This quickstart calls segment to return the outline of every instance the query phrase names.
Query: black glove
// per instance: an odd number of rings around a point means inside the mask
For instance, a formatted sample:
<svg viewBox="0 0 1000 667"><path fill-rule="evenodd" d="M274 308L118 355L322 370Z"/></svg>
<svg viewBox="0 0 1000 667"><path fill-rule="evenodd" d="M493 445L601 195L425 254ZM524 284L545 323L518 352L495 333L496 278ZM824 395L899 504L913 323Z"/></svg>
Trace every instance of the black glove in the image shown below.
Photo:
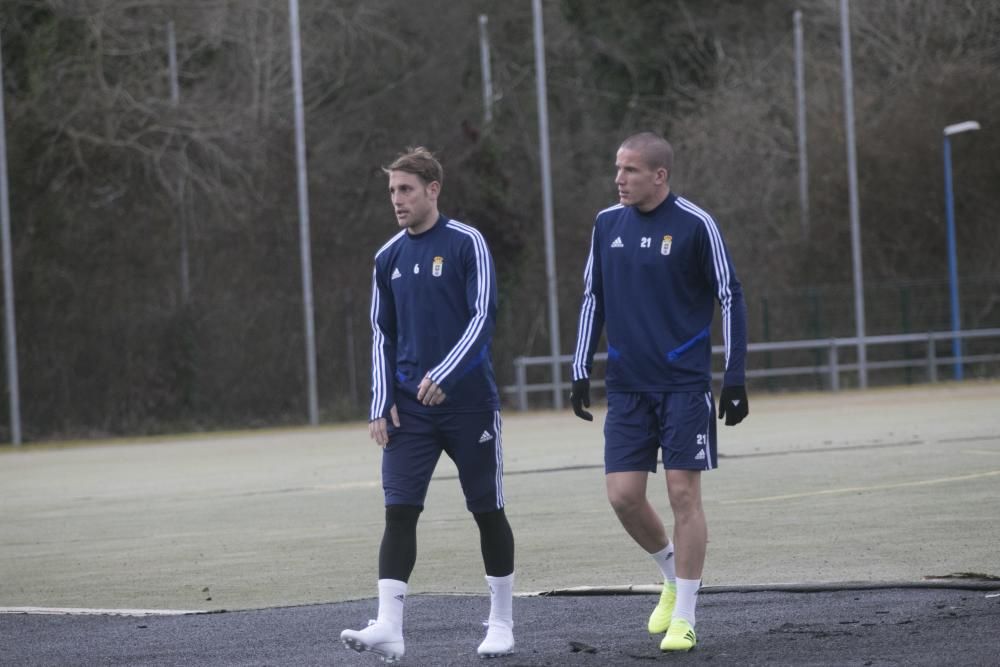
<svg viewBox="0 0 1000 667"><path fill-rule="evenodd" d="M584 409L584 407L590 407L590 382L589 378L583 378L573 381L570 400L573 408L574 414L580 418L589 421L593 421L593 415Z"/></svg>
<svg viewBox="0 0 1000 667"><path fill-rule="evenodd" d="M725 424L728 426L739 424L749 413L748 401L746 391L744 386L723 386L719 401L719 420L725 418Z"/></svg>

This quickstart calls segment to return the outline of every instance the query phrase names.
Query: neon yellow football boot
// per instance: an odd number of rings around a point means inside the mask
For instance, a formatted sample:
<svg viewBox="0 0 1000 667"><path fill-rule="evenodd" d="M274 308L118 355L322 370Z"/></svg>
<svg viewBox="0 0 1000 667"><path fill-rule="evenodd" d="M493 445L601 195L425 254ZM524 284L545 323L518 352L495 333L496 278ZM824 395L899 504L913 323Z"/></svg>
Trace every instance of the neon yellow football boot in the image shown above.
<svg viewBox="0 0 1000 667"><path fill-rule="evenodd" d="M658 604L654 609L649 618L648 623L648 630L650 634L657 634L666 632L670 624L676 600L676 584L671 584L665 581L663 587Z"/></svg>
<svg viewBox="0 0 1000 667"><path fill-rule="evenodd" d="M693 628L687 620L679 618L675 618L671 622L665 636L660 645L661 651L688 651L695 647L697 641L695 633Z"/></svg>

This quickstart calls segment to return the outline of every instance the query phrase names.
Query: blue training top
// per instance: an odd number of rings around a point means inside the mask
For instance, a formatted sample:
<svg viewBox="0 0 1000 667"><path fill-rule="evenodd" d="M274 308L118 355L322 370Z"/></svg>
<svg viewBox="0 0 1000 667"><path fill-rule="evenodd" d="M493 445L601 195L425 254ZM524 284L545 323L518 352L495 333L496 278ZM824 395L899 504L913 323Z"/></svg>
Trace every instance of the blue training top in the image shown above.
<svg viewBox="0 0 1000 667"><path fill-rule="evenodd" d="M373 335L372 358L372 397L369 420L388 417L393 404L403 411L436 412L462 412L499 410L499 401L490 355L492 336L495 326L497 291L492 257L481 233L466 224L441 216L429 230L416 235L401 230L375 254L371 316ZM431 379L446 393L446 400L438 406L424 406L416 400L417 386L429 371Z"/></svg>
<svg viewBox="0 0 1000 667"><path fill-rule="evenodd" d="M573 380L589 377L602 328L607 325L608 353L606 383L607 391L638 392L709 391L711 386L711 350L710 331L716 298L721 305L725 358L724 386L744 385L747 337L746 310L741 286L718 227L710 215L687 200L672 193L651 212L643 213L633 206L615 205L598 213L592 235L591 249L584 273L585 287L573 367Z"/></svg>

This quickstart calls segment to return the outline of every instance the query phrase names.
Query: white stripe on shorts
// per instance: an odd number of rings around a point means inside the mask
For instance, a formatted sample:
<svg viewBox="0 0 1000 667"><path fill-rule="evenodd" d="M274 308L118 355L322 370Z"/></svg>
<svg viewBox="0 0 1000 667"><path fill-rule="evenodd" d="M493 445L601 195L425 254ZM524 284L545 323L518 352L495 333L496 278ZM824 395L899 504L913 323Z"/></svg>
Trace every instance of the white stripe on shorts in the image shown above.
<svg viewBox="0 0 1000 667"><path fill-rule="evenodd" d="M501 434L502 430L502 420L498 409L494 414L495 451L496 465L495 481L496 491L497 509L502 509L505 505L503 493L503 461L502 438Z"/></svg>
<svg viewBox="0 0 1000 667"><path fill-rule="evenodd" d="M712 463L715 458L715 444L710 437L713 403L713 398L710 390L704 394L708 413L707 411L706 429L704 433L706 445L705 450L706 455L705 460L705 470L710 470L714 467Z"/></svg>

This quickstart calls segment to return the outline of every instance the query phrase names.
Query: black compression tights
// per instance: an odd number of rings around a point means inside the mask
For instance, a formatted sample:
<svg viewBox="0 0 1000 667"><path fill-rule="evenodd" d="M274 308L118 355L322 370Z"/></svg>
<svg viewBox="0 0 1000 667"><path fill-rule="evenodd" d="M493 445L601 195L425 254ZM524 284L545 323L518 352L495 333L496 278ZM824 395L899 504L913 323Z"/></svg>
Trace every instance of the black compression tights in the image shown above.
<svg viewBox="0 0 1000 667"><path fill-rule="evenodd" d="M415 565L417 549L416 528L422 507L407 505L387 505L385 516L385 529L379 552L379 579L392 579L407 582ZM500 577L512 574L514 565L514 541L512 531L503 509L473 515L479 528L482 554L487 575Z"/></svg>
<svg viewBox="0 0 1000 667"><path fill-rule="evenodd" d="M512 574L514 569L514 540L511 528L502 508L495 511L474 514L480 533L481 548L486 572L488 576L502 577Z"/></svg>
<svg viewBox="0 0 1000 667"><path fill-rule="evenodd" d="M408 505L387 505L385 515L385 529L379 552L379 579L392 579L407 582L415 564L417 547L416 536L416 525L423 507Z"/></svg>

